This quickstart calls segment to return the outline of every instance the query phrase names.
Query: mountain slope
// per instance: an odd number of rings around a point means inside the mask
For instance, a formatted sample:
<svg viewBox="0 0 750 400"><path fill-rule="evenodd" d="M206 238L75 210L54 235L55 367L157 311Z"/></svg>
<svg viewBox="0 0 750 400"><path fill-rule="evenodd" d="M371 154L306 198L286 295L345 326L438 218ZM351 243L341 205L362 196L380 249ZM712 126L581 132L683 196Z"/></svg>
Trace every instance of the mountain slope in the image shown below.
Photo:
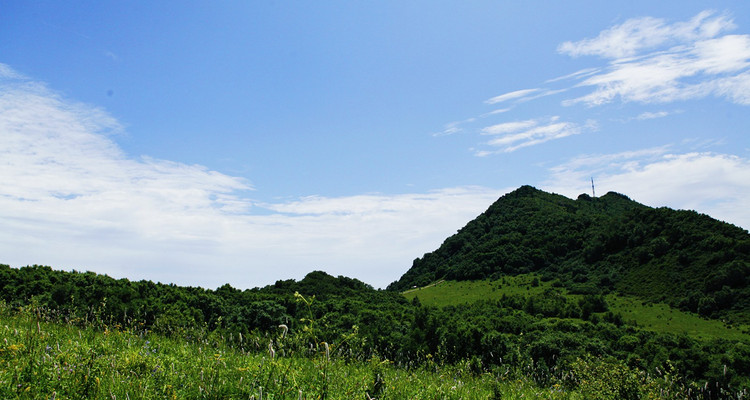
<svg viewBox="0 0 750 400"><path fill-rule="evenodd" d="M392 290L402 290L441 279L464 280L488 279L537 271L546 280L556 279L574 291L585 293L615 290L650 300L661 301L712 317L731 317L747 322L750 316L750 234L745 230L692 211L678 211L666 208L651 208L612 192L598 198L582 195L576 200L542 191L529 186L524 186L498 199L483 213L449 238L435 251L415 260L411 268L397 281L388 286Z"/></svg>

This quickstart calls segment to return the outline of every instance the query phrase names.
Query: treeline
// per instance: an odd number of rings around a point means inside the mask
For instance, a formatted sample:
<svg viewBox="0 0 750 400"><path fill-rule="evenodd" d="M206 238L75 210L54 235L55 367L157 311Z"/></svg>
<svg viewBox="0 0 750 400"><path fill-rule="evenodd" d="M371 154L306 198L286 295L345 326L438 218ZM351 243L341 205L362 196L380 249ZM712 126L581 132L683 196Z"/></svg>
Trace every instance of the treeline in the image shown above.
<svg viewBox="0 0 750 400"><path fill-rule="evenodd" d="M546 280L558 280L573 293L603 293L614 291L637 296L649 301L659 301L712 318L726 318L750 324L750 234L745 230L692 211L677 211L666 208L650 208L619 194L609 193L596 199L584 194L575 200L525 186L500 198L483 213L445 241L438 249L417 259L401 279L388 287L392 290L404 290L413 286L422 286L440 279L459 280L494 279L502 276L537 272Z"/></svg>
<svg viewBox="0 0 750 400"><path fill-rule="evenodd" d="M116 279L92 273L64 272L41 266L18 268L0 266L0 291L3 301L15 307L32 307L37 312L69 322L100 323L104 326L132 326L187 338L217 333L247 350L267 351L268 337L279 334L279 325L284 324L292 332L308 332L315 343L327 342L340 356L364 359L376 355L408 368L422 366L428 363L447 364L466 362L477 372L499 369L511 374L533 372L535 380L543 384L564 371L579 358L590 356L618 359L632 368L654 375L667 372L681 376L693 386L750 387L750 344L723 340L701 341L684 336L651 332L624 323L620 316L609 311L602 295L588 295L576 301L553 288L539 295L504 297L498 300L440 308L422 306L417 299L410 302L396 292L376 290L357 280L313 271L300 281L285 280L263 288L240 290L225 285L215 290Z"/></svg>

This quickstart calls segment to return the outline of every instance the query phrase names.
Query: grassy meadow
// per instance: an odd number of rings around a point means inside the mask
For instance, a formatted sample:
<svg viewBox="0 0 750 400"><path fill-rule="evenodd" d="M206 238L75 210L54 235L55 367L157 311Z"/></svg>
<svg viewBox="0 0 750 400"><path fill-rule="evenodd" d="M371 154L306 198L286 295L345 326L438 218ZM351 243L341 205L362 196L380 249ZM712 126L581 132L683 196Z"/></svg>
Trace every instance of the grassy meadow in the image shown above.
<svg viewBox="0 0 750 400"><path fill-rule="evenodd" d="M285 337L265 338L271 346L268 351L250 351L241 346L230 346L225 338L211 334L198 340L164 336L132 329L123 330L115 327L78 326L74 323L65 324L48 322L35 316L33 312L12 313L4 306L0 318L0 397L4 399L298 399L365 399L369 398L416 399L455 399L522 398L568 399L577 397L556 387L540 388L527 380L513 380L490 374L472 374L465 365L448 366L426 365L410 370L395 367L389 361L376 358L352 361L338 358L322 346L316 351L304 356L296 354L282 355ZM258 349L258 337L244 343L250 348Z"/></svg>
<svg viewBox="0 0 750 400"><path fill-rule="evenodd" d="M750 335L746 326L740 327L729 326L718 320L705 319L693 313L681 311L663 303L648 303L634 297L610 294L606 296L606 301L611 312L621 315L624 321L635 324L645 329L666 333L683 334L702 339L725 338L723 339L750 341ZM435 284L402 292L409 301L417 297L422 304L440 307L484 300L498 299L504 296L528 296L541 294L545 291L553 288L551 281L543 282L534 274L507 276L500 280L456 281L441 281ZM581 299L581 295L567 293L564 288L556 288L573 300Z"/></svg>
<svg viewBox="0 0 750 400"><path fill-rule="evenodd" d="M416 366L398 366L381 358L355 359L338 356L335 344L320 343L302 352L297 344L305 335L285 335L245 338L227 338L216 332L186 332L168 337L143 330L83 321L53 322L32 308L14 310L0 303L0 398L7 399L268 399L590 399L594 398L613 399L636 395L640 398L684 398L690 390L668 375L656 379L616 362L596 359L578 360L571 371L536 371L533 366L511 366L477 374L467 362L450 365L440 365L429 361Z"/></svg>
<svg viewBox="0 0 750 400"><path fill-rule="evenodd" d="M411 289L403 292L404 296L410 300L417 296L422 304L440 307L496 298L504 296L540 294L552 287L550 282L544 282L538 281L537 287L531 284L537 276L533 274L525 274L527 275L507 276L499 280L451 281L440 281L435 284L420 288Z"/></svg>

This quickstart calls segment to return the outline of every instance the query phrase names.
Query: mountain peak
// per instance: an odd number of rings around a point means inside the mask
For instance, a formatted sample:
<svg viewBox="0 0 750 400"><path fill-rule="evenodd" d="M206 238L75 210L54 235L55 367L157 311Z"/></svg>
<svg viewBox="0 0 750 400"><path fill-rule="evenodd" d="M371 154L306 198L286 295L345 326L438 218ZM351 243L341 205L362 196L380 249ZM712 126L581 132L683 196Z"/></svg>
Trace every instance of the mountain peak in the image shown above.
<svg viewBox="0 0 750 400"><path fill-rule="evenodd" d="M620 193L611 192L596 198L583 193L575 200L528 186L523 186L499 198L484 212L446 240L438 249L414 260L411 268L397 281L388 286L392 290L402 290L415 286L423 286L440 279L459 280L494 279L505 276L535 272L548 280L558 280L570 289L585 292L618 291L656 301L668 301L673 305L708 315L733 309L750 308L750 275L743 280L730 282L724 276L748 275L750 268L750 234L742 229L691 211L678 211L666 208L655 209L641 204ZM728 281L729 292L721 292Z"/></svg>

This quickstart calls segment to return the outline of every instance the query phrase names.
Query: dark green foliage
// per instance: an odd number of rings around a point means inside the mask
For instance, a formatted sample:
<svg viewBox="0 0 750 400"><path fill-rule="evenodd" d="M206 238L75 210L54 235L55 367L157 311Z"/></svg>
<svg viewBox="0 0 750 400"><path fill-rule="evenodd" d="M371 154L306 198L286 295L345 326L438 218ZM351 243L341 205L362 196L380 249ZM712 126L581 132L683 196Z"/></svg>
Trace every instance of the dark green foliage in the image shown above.
<svg viewBox="0 0 750 400"><path fill-rule="evenodd" d="M545 280L557 279L574 294L598 294L613 291L634 295L650 301L660 301L713 318L728 318L738 322L750 323L750 234L745 230L692 211L677 211L666 208L652 208L639 204L622 195L611 192L599 198L582 195L576 200L524 186L502 197L433 252L415 260L411 268L396 282L388 286L390 290L406 290L414 285L421 286L441 279L456 280L474 280L536 272Z"/></svg>
<svg viewBox="0 0 750 400"><path fill-rule="evenodd" d="M554 371L566 371L575 360L589 356L610 358L636 371L654 371L670 365L689 382L737 388L750 386L750 346L746 343L721 340L701 341L687 337L648 331L623 323L622 318L610 311L600 294L584 295L579 302L554 287L534 294L504 296L498 299L441 308L424 306L418 301L408 301L398 293L375 290L356 280L314 272L301 281L280 281L269 287L238 291L227 284L214 290L115 279L92 273L64 272L38 266L16 269L0 265L0 292L7 303L16 306L30 305L50 318L100 327L129 326L195 341L221 337L243 351L267 352L269 338L281 337L279 325L284 323L300 342L276 343L276 352L320 353L324 342L329 343L334 354L344 360L362 360L380 358L407 368L466 363L469 372L502 371L528 375L525 366L533 365L532 379L545 386L557 376ZM374 392L381 390L389 382L374 371L367 388ZM63 291L67 296L52 296Z"/></svg>

